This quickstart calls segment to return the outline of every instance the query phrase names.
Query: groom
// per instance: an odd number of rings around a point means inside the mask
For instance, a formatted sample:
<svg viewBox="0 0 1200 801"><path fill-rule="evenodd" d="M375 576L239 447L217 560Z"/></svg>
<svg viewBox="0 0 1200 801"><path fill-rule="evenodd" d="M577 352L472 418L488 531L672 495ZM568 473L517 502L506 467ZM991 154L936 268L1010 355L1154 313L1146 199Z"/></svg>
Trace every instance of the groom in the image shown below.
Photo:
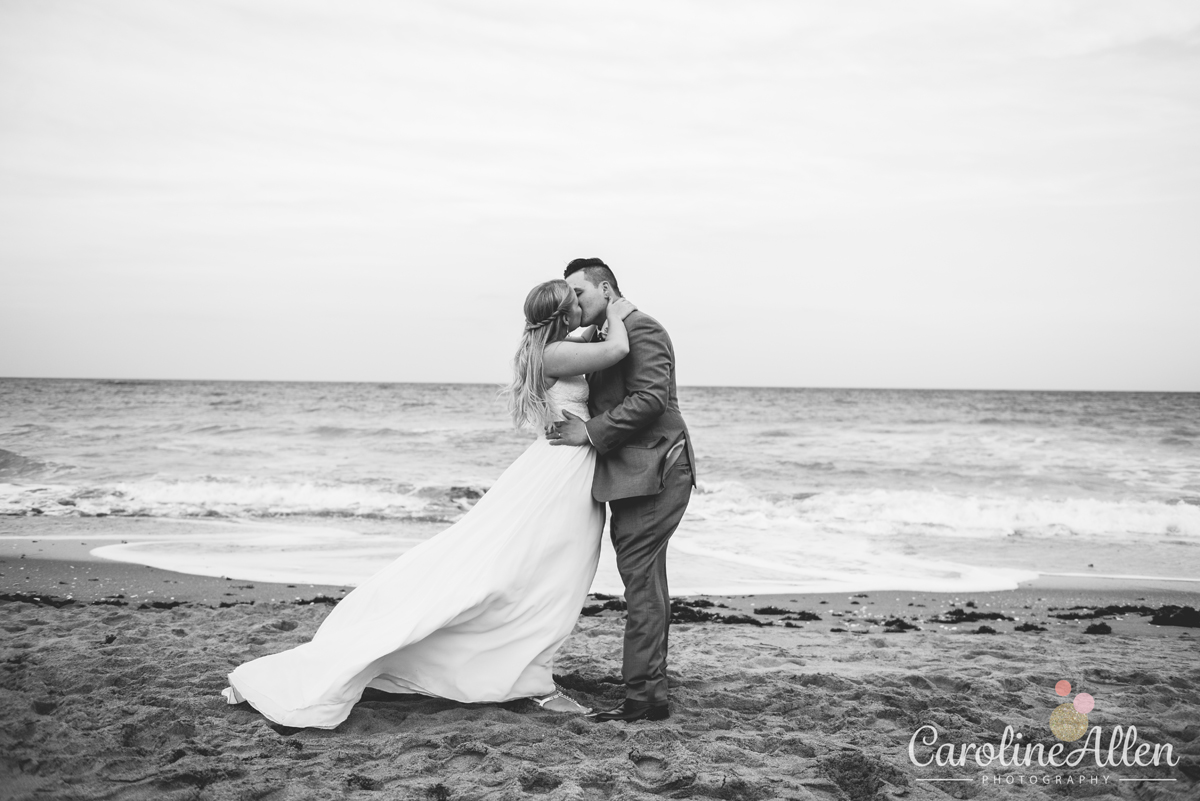
<svg viewBox="0 0 1200 801"><path fill-rule="evenodd" d="M624 319L631 351L620 363L589 376L589 421L564 411L565 421L552 424L549 439L553 445L593 445L598 455L593 481L593 498L611 504L610 532L625 590L627 613L623 661L626 700L621 706L589 716L596 720L659 720L669 717L666 668L670 604L666 568L666 545L684 515L695 481L691 440L678 406L673 346L665 329L655 319L637 310ZM582 310L582 326L604 323L609 300L621 297L616 277L603 260L591 258L570 261L563 275L576 294Z"/></svg>

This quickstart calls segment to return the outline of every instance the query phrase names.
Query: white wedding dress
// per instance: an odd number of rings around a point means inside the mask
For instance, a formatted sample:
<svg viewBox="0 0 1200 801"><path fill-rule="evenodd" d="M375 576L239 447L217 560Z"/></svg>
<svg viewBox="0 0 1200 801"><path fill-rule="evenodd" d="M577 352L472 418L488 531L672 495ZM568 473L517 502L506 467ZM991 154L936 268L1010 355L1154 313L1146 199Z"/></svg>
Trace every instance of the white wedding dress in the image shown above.
<svg viewBox="0 0 1200 801"><path fill-rule="evenodd" d="M467 702L494 702L553 693L552 657L573 629L597 569L605 507L591 498L596 453L590 446L551 446L543 435L529 446L460 521L407 552L352 591L333 608L309 643L244 663L228 674L230 686L221 692L231 705L245 700L273 722L288 726L333 729L346 719L366 686L397 693L418 693ZM588 386L583 376L559 379L546 394L559 419L564 409L587 420Z"/></svg>

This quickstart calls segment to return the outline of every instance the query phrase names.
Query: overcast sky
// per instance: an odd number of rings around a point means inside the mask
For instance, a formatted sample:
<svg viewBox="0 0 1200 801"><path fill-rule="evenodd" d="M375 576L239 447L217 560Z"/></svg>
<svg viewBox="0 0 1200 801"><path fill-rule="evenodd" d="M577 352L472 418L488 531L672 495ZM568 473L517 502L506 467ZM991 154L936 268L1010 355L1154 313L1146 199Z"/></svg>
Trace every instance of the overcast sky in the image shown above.
<svg viewBox="0 0 1200 801"><path fill-rule="evenodd" d="M671 331L681 384L1200 391L1200 4L1190 0L942 2L267 2L57 2L0 1L0 376L38 376L502 382L521 329L524 294L578 256L600 256L612 265L627 295Z"/></svg>

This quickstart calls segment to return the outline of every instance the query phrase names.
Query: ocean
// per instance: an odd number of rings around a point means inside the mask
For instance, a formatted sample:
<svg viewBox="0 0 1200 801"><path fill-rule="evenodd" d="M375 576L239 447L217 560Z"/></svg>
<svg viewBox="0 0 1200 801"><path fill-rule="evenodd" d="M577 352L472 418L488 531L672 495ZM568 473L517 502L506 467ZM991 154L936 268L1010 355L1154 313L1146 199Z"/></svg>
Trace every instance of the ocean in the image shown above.
<svg viewBox="0 0 1200 801"><path fill-rule="evenodd" d="M673 593L901 590L980 591L1010 588L1041 573L1200 580L1200 394L680 387L680 405L691 430L699 485L668 553ZM6 519L29 516L143 518L194 522L151 540L121 543L120 526L97 555L190 572L250 579L353 584L461 517L535 437L513 429L494 385L0 379L0 535ZM608 544L594 590L620 591Z"/></svg>

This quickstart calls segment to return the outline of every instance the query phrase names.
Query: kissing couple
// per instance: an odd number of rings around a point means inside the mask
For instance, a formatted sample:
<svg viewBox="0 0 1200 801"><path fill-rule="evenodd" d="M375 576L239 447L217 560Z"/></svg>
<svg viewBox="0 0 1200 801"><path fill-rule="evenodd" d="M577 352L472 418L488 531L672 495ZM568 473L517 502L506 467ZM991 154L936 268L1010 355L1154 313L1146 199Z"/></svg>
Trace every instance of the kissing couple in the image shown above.
<svg viewBox="0 0 1200 801"><path fill-rule="evenodd" d="M665 328L622 296L614 272L599 258L570 261L563 278L536 285L526 298L524 332L513 363L513 381L504 391L515 426L536 429L540 435L458 522L405 553L346 595L332 610L308 643L244 663L228 674L229 686L221 692L231 705L245 701L274 722L291 727L335 728L347 718L366 687L397 693L418 693L472 704L530 698L546 710L582 714L595 721L661 719L669 717L666 667L670 610L666 565L667 542L682 519L695 484L692 445L677 402L674 350ZM628 605L623 656L624 703L613 709L594 713L566 695L553 681L553 657L574 628L597 569L607 504L611 510L610 532Z"/></svg>

